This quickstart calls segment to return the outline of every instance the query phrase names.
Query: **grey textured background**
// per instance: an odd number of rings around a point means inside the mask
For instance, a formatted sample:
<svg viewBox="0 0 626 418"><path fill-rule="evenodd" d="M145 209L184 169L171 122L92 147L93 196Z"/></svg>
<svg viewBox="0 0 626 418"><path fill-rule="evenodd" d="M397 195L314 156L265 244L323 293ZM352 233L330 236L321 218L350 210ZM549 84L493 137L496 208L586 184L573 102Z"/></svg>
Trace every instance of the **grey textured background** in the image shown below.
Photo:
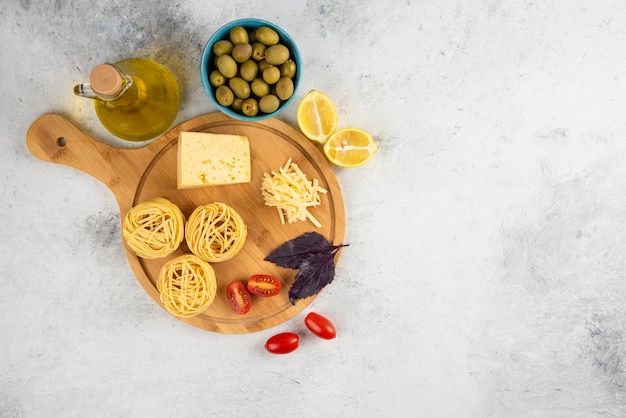
<svg viewBox="0 0 626 418"><path fill-rule="evenodd" d="M0 294L0 417L132 416L441 417L626 417L626 281L626 167L625 5L619 1L365 1L123 1L0 1L2 100L0 104L0 215L5 229L0 235L1 289ZM336 171L346 200L347 242L334 282L301 315L275 328L246 336L207 333L174 320L151 301L130 272L122 247L119 210L106 186L76 170L35 160L24 145L27 127L44 112L59 112L100 140L115 142L100 126L89 101L72 96L72 86L85 80L93 65L130 56L148 56L170 67L179 78L184 95L177 123L213 110L200 85L198 65L203 46L215 29L231 20L250 16L268 19L285 28L299 44L304 61L304 78L298 97L314 88L329 94L338 108L341 126L360 126L375 135L381 150L365 168ZM290 330L302 333L301 349L287 356L270 356L261 348L269 335ZM307 334L301 319L312 309L334 320L340 336L325 342ZM279 117L287 123L295 124L295 104Z"/></svg>

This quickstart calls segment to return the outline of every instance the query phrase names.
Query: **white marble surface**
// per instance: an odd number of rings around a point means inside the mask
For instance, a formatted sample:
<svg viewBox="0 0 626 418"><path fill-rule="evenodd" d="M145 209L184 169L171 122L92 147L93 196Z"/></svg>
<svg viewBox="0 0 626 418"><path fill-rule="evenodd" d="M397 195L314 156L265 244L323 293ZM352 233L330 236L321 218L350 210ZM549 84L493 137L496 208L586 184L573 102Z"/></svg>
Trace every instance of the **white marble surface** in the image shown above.
<svg viewBox="0 0 626 418"><path fill-rule="evenodd" d="M271 417L626 417L626 118L626 3L608 0L377 1L150 1L122 2L2 0L0 6L2 99L1 103L0 215L6 228L0 236L1 283L0 300L0 417ZM329 93L340 112L340 126L360 126L375 135L381 150L365 168L336 171L346 200L348 250L344 251L335 281L299 316L271 330L245 335L224 335L202 331L171 318L146 295L130 271L122 248L118 207L107 187L79 171L34 159L25 146L25 131L36 118L49 111L64 114L87 132L108 141L88 101L72 96L72 86L84 80L93 65L129 56L148 56L175 69L185 90L177 123L214 110L202 91L197 69L202 47L216 28L233 19L252 16L272 20L286 29L301 47L306 73L298 96L313 88ZM302 315L312 309L334 320L340 336L329 343L306 335ZM271 356L261 348L269 335L294 329L304 336L299 350L287 356ZM279 118L294 124L294 105Z"/></svg>

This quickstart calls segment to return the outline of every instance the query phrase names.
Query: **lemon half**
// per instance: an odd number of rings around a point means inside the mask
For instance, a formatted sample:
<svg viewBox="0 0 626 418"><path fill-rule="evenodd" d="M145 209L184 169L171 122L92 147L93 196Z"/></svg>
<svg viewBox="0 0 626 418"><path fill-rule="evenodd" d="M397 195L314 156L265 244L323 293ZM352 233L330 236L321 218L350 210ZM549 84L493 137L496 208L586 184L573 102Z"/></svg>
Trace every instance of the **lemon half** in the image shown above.
<svg viewBox="0 0 626 418"><path fill-rule="evenodd" d="M299 103L297 111L297 121L301 131L307 138L320 143L325 143L328 137L335 132L338 122L337 112L333 103L327 95L316 90L310 90Z"/></svg>
<svg viewBox="0 0 626 418"><path fill-rule="evenodd" d="M325 142L323 147L324 153L330 162L338 166L351 168L360 166L368 162L378 150L378 146L370 134L363 130L358 128L343 128L334 132Z"/></svg>

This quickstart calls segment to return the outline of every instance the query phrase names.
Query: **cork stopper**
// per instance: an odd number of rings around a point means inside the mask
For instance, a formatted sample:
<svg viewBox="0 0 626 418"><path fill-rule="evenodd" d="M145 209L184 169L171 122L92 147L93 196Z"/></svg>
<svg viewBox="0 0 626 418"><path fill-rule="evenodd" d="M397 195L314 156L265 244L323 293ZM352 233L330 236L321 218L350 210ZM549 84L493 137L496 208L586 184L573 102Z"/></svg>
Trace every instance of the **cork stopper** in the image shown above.
<svg viewBox="0 0 626 418"><path fill-rule="evenodd" d="M122 77L115 67L109 64L101 64L92 69L89 76L91 87L96 93L108 96L114 96L119 92L122 86Z"/></svg>

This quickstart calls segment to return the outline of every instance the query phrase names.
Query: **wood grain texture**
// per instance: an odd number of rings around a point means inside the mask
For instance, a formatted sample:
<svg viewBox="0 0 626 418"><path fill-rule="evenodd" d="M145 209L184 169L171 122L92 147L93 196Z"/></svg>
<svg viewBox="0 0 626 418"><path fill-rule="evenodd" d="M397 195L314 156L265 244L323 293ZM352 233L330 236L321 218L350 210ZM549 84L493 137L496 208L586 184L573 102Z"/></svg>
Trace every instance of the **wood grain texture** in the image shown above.
<svg viewBox="0 0 626 418"><path fill-rule="evenodd" d="M26 140L29 150L39 159L76 168L100 180L112 191L120 207L121 218L136 204L153 197L163 197L177 204L187 218L198 205L219 201L226 203L240 213L248 228L247 242L241 252L231 260L214 264L218 285L218 293L212 305L204 312L193 318L179 320L206 330L224 333L246 333L270 328L291 318L307 306L315 297L300 300L294 306L289 302L287 294L296 274L295 270L281 268L263 260L275 247L308 231L318 231L334 244L342 243L345 235L345 217L343 200L340 188L331 166L317 147L294 128L276 119L253 123L234 120L220 113L211 113L191 119L172 129L150 145L137 149L122 149L105 144L87 135L62 116L49 113L36 120L27 132ZM178 134L182 131L246 135L250 140L252 179L250 183L176 190L176 163ZM265 206L260 190L263 173L278 169L291 157L310 179L317 178L329 194L322 196L322 205L310 211L323 225L318 229L311 222L300 222L282 226L276 209ZM280 295L272 298L253 297L251 312L243 316L235 314L229 307L225 297L226 285L235 280L246 281L249 276L260 273L275 275L282 280L284 287ZM184 242L179 250L164 259L148 260L137 257L124 242L128 262L140 284L155 302L162 306L155 284L161 267L167 260L189 251Z"/></svg>

